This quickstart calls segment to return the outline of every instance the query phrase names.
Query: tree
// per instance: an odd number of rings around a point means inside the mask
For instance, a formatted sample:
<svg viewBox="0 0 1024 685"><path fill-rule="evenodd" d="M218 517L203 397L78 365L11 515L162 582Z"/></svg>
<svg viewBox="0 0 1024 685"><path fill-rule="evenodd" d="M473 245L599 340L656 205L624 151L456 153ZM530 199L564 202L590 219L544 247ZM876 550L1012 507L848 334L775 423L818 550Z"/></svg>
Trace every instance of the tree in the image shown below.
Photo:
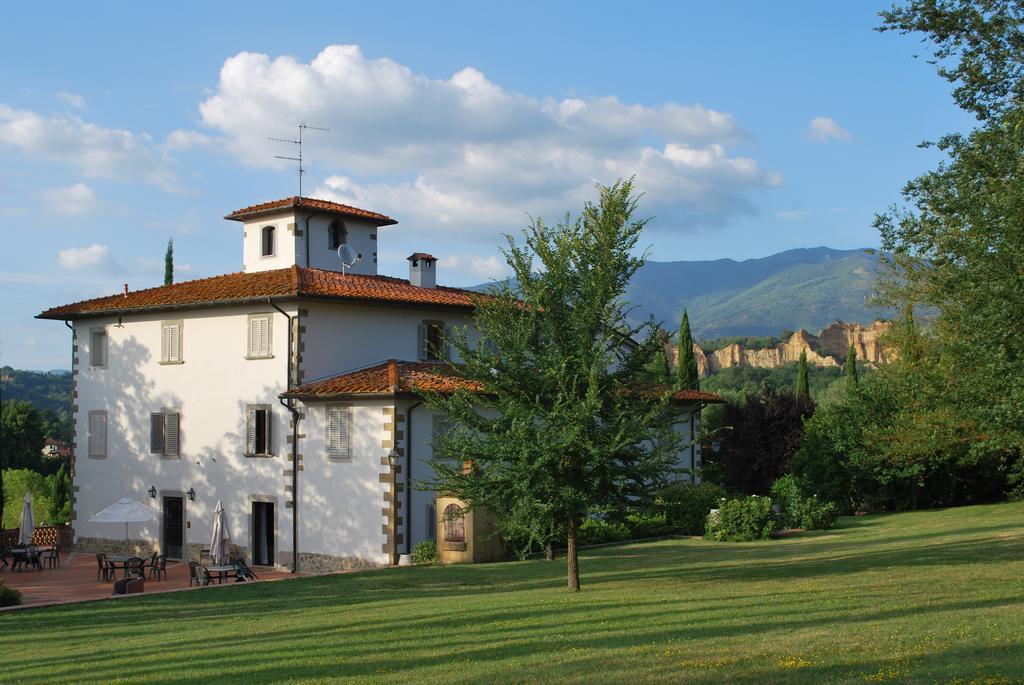
<svg viewBox="0 0 1024 685"><path fill-rule="evenodd" d="M655 351L655 353L650 370L650 375L653 382L662 385L667 385L671 383L671 371L667 353L665 348L668 336L663 332L658 336L661 343Z"/></svg>
<svg viewBox="0 0 1024 685"><path fill-rule="evenodd" d="M164 262L165 269L164 276L164 285L171 285L174 280L174 267L173 244L173 239L168 238Z"/></svg>
<svg viewBox="0 0 1024 685"><path fill-rule="evenodd" d="M700 383L696 359L693 349L694 344L688 318L688 312L684 309L679 335L679 365L677 371L678 378L677 388L682 389L699 389Z"/></svg>
<svg viewBox="0 0 1024 685"><path fill-rule="evenodd" d="M49 519L50 523L55 524L67 523L70 519L72 483L66 465L62 465L59 470L52 478L52 484L50 498Z"/></svg>
<svg viewBox="0 0 1024 685"><path fill-rule="evenodd" d="M704 452L705 474L714 474L715 481L729 489L747 494L767 494L772 482L789 470L790 461L802 444L804 420L813 413L813 405L808 401L799 399L790 391L776 391L766 386L761 393L726 402L721 424L730 428L722 432L720 452L716 453Z"/></svg>
<svg viewBox="0 0 1024 685"><path fill-rule="evenodd" d="M39 413L31 402L22 400L4 401L0 418L0 433L3 437L4 467L9 469L28 468L39 471L44 471L43 458L41 452L46 437Z"/></svg>
<svg viewBox="0 0 1024 685"><path fill-rule="evenodd" d="M516 291L506 282L478 299L473 323L481 338L471 342L465 329L454 331L451 341L461 361L451 371L480 390L426 395L427 405L446 416L451 429L438 436L436 448L456 461L435 461L435 480L424 487L453 493L472 507L485 507L498 516L503 527L512 522L542 546L558 531L567 540L567 585L571 592L580 588L577 542L578 527L594 508L625 505L637 483L668 478L678 455L679 439L670 428L678 414L667 388L658 389L644 382L661 341L653 321L634 327L627 323L622 302L627 283L644 261L633 252L646 221L633 218L638 203L630 180L607 187L598 186L599 202L586 204L581 216L550 227L537 218L526 228L522 244L509 237L503 253L513 273Z"/></svg>
<svg viewBox="0 0 1024 685"><path fill-rule="evenodd" d="M808 377L807 361L806 350L803 350L800 355L797 368L796 395L797 399L807 401L810 397Z"/></svg>
<svg viewBox="0 0 1024 685"><path fill-rule="evenodd" d="M922 415L955 415L971 422L976 439L969 450L978 460L1000 459L1016 467L1016 477L1024 486L1024 428L1019 409L1024 403L1024 274L1018 266L1024 262L1024 126L1024 5L1007 0L914 0L882 14L884 23L880 30L919 33L930 46L939 75L954 84L953 99L964 110L976 116L979 126L968 134L949 134L932 144L947 156L934 170L908 182L902 193L906 207L893 207L875 219L885 250L892 254L877 289L880 303L913 310L922 307L936 314L923 338L938 351L926 377L940 385L926 393L934 403L923 407L917 397L903 399L919 407Z"/></svg>
<svg viewBox="0 0 1024 685"><path fill-rule="evenodd" d="M855 346L851 341L846 359L844 363L844 371L846 382L846 386L847 392L851 392L859 383L859 377L856 363L857 355Z"/></svg>

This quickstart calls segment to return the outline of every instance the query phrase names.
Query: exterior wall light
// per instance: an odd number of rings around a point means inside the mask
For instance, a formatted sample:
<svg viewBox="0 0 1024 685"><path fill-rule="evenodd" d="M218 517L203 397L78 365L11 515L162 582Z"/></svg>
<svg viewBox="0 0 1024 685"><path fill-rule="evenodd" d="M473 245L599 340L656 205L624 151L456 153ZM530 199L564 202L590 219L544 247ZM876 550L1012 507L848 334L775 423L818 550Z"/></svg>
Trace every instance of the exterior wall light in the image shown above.
<svg viewBox="0 0 1024 685"><path fill-rule="evenodd" d="M189 501L193 501L195 500L195 496L196 494L194 489L190 487L188 491L185 493Z"/></svg>
<svg viewBox="0 0 1024 685"><path fill-rule="evenodd" d="M149 497L155 499L157 494L157 490L156 490L155 486L151 486L148 490Z"/></svg>

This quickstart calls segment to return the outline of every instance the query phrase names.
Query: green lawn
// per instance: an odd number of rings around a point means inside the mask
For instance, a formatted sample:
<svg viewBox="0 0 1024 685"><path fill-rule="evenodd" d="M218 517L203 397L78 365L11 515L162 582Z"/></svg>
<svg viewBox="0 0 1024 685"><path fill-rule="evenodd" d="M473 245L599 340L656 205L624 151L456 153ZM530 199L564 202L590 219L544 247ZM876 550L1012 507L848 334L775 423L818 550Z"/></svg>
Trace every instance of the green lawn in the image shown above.
<svg viewBox="0 0 1024 685"><path fill-rule="evenodd" d="M400 569L239 586L0 614L0 682L144 681L170 683L367 681L397 683L499 682L714 683L924 682L1024 683L1024 504L1004 504L842 520L842 529L778 541L743 544L672 541L605 548L587 553L582 560L583 592L573 596L564 591L564 561Z"/></svg>

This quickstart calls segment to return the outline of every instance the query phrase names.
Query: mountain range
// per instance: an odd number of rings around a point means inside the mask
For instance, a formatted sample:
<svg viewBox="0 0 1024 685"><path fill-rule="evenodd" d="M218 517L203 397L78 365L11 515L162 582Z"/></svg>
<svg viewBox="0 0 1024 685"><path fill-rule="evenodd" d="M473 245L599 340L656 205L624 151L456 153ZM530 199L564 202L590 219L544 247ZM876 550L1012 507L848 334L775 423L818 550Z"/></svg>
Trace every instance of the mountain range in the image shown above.
<svg viewBox="0 0 1024 685"><path fill-rule="evenodd" d="M652 315L670 331L676 331L684 307L688 311L694 338L707 339L729 336L772 336L786 330L818 331L836 320L868 324L876 319L892 316L891 312L869 306L866 301L879 265L879 256L866 250L838 250L824 247L787 250L767 257L740 261L729 259L698 261L647 262L634 276L627 289L626 300L633 307L629 317L636 323Z"/></svg>

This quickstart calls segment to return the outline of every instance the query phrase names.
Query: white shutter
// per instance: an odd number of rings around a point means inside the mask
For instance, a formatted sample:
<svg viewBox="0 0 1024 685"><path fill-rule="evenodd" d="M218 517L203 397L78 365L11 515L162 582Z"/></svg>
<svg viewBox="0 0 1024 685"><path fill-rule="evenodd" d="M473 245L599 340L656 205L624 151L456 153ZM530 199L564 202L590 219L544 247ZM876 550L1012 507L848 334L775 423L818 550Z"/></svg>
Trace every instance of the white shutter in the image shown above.
<svg viewBox="0 0 1024 685"><path fill-rule="evenodd" d="M151 413L151 432L150 449L151 453L156 453L163 454L165 447L165 415L162 413Z"/></svg>
<svg viewBox="0 0 1024 685"><path fill-rule="evenodd" d="M247 408L246 440L245 453L248 454L255 454L256 440L256 410L253 408Z"/></svg>
<svg viewBox="0 0 1024 685"><path fill-rule="evenodd" d="M341 408L332 407L327 409L327 436L328 456L333 458L340 457Z"/></svg>
<svg viewBox="0 0 1024 685"><path fill-rule="evenodd" d="M170 326L164 325L161 329L161 361L166 362L171 361L170 348Z"/></svg>
<svg viewBox="0 0 1024 685"><path fill-rule="evenodd" d="M339 409L339 429L338 448L339 456L346 458L350 457L351 453L350 446L350 408L343 407Z"/></svg>
<svg viewBox="0 0 1024 685"><path fill-rule="evenodd" d="M249 319L248 344L248 357L255 357L259 356L259 319L255 318Z"/></svg>
<svg viewBox="0 0 1024 685"><path fill-rule="evenodd" d="M90 456L106 456L106 436L107 430L106 417L106 413L94 413L89 415L89 450Z"/></svg>
<svg viewBox="0 0 1024 685"><path fill-rule="evenodd" d="M164 414L165 434L164 454L168 456L176 456L179 454L180 414L175 412Z"/></svg>
<svg viewBox="0 0 1024 685"><path fill-rule="evenodd" d="M181 357L180 351L181 343L181 328L179 324L173 324L166 327L168 340L167 357L167 361L174 362L181 362Z"/></svg>
<svg viewBox="0 0 1024 685"><path fill-rule="evenodd" d="M428 333L426 324L420 324L418 327L418 360L425 361L429 359L428 348Z"/></svg>

